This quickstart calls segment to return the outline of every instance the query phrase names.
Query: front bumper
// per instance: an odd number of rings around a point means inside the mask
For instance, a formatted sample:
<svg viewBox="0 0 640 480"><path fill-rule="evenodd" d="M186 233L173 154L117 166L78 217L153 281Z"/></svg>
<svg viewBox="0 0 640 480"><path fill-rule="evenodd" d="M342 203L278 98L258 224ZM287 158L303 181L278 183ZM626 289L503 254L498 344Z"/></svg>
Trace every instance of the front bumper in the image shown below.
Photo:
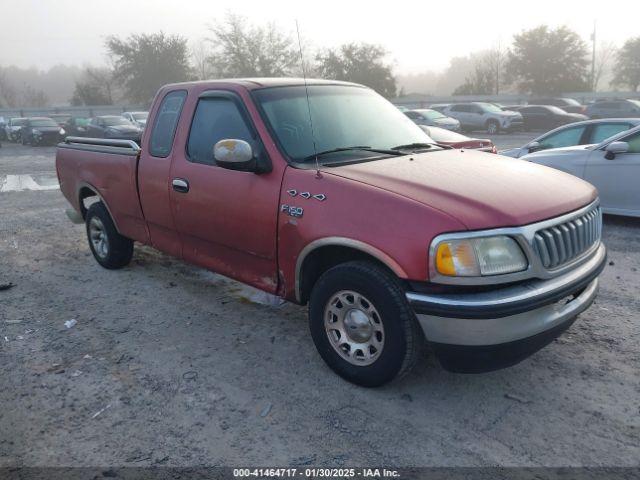
<svg viewBox="0 0 640 480"><path fill-rule="evenodd" d="M606 249L601 243L589 260L578 267L560 276L547 280L535 280L504 288L478 293L452 294L437 294L407 293L407 299L415 312L426 338L430 342L444 367L456 371L487 371L515 364L540 349L559 335L585 310L592 304L598 292L598 277L606 263Z"/></svg>

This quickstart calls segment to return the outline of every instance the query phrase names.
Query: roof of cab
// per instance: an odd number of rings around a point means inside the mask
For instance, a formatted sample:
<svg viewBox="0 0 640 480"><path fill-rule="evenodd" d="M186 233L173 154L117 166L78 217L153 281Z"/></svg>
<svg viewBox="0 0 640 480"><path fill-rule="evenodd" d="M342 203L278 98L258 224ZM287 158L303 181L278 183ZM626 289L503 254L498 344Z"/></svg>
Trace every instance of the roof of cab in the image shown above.
<svg viewBox="0 0 640 480"><path fill-rule="evenodd" d="M165 86L165 88L178 86L185 87L201 85L209 85L213 86L225 84L228 85L230 84L241 85L250 90L271 87L298 86L311 85L338 85L363 87L363 85L354 83L334 80L316 79L307 79L301 78L275 77L273 78L240 78L228 79L206 80L191 82L178 83Z"/></svg>

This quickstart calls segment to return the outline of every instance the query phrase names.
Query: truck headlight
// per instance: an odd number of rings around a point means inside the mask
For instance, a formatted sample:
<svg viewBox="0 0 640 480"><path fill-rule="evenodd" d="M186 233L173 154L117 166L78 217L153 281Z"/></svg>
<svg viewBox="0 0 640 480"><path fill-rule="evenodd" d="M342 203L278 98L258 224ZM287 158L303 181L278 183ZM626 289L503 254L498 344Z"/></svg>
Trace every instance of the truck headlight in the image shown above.
<svg viewBox="0 0 640 480"><path fill-rule="evenodd" d="M495 236L491 237L445 240L438 243L435 250L435 266L438 273L448 276L489 276L524 271L528 266L528 262L522 250L513 238L506 236Z"/></svg>

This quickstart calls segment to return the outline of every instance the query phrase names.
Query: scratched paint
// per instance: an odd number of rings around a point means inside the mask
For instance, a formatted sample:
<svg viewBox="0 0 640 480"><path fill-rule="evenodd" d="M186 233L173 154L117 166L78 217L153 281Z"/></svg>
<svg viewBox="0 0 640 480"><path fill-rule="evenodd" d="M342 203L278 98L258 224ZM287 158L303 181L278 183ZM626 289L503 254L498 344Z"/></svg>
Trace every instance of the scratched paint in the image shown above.
<svg viewBox="0 0 640 480"><path fill-rule="evenodd" d="M30 190L33 191L42 191L59 189L59 185L56 176L52 175L38 175L25 174L21 175L0 175L0 192L14 192Z"/></svg>

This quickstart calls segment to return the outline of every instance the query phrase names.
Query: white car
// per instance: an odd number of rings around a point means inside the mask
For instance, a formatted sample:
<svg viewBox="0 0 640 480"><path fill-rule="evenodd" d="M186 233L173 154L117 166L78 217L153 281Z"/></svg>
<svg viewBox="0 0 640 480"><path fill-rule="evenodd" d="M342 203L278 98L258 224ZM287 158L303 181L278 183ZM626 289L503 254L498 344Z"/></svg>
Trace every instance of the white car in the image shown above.
<svg viewBox="0 0 640 480"><path fill-rule="evenodd" d="M604 213L628 216L640 217L640 154L640 126L618 134L598 144L567 147L540 151L523 156L521 159L561 170L584 179L594 185L599 191L601 206ZM540 191L544 191L543 185Z"/></svg>
<svg viewBox="0 0 640 480"><path fill-rule="evenodd" d="M545 133L531 141L521 147L513 148L499 151L499 154L515 158L519 158L527 154L543 150L555 148L561 148L580 145L598 144L619 133L640 125L640 118L627 118L623 119L612 119L590 120L578 122L562 126Z"/></svg>
<svg viewBox="0 0 640 480"><path fill-rule="evenodd" d="M19 142L21 138L21 130L27 121L27 118L21 117L14 117L16 118L11 118L5 128L6 136L8 141L13 142Z"/></svg>
<svg viewBox="0 0 640 480"><path fill-rule="evenodd" d="M121 115L135 125L139 126L141 128L145 128L148 116L148 112L140 111L133 112L125 112Z"/></svg>

